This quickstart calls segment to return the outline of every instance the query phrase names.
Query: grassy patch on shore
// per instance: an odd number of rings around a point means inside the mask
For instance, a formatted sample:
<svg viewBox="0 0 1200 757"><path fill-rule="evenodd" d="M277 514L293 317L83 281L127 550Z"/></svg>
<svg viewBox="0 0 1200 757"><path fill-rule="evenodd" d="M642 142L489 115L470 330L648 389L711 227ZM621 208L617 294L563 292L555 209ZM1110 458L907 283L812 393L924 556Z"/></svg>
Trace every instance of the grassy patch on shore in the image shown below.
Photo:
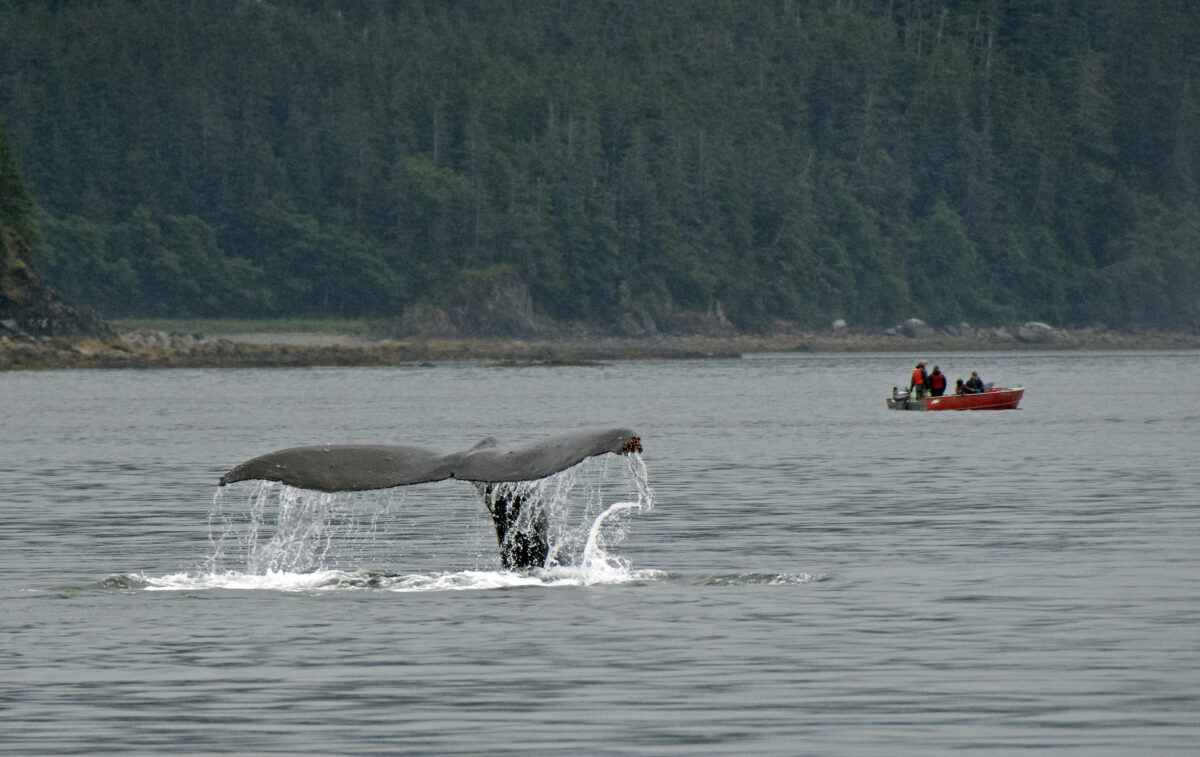
<svg viewBox="0 0 1200 757"><path fill-rule="evenodd" d="M388 322L380 319L332 318L284 318L272 319L202 318L182 319L150 318L144 319L134 318L111 321L117 328L125 330L151 330L179 334L198 334L303 333L365 335L372 329Z"/></svg>

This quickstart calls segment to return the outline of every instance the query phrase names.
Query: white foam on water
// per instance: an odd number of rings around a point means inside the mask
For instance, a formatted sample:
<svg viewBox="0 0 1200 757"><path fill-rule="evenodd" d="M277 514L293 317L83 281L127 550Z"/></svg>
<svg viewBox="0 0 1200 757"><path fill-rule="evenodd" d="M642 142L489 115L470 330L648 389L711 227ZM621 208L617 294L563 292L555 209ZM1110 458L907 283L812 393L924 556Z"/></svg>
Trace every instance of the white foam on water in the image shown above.
<svg viewBox="0 0 1200 757"><path fill-rule="evenodd" d="M362 590L403 593L411 592L488 590L527 587L589 586L653 580L663 575L662 571L644 570L598 576L570 568L557 568L550 570L525 573L502 571L463 571L450 573L383 576L334 570L324 570L305 573L271 572L263 574L230 573L218 574L182 573L156 577L134 575L129 577L143 584L146 591L191 591L224 590L299 592Z"/></svg>
<svg viewBox="0 0 1200 757"><path fill-rule="evenodd" d="M704 575L688 577L687 581L698 585L715 586L743 586L755 584L776 586L781 585L794 585L823 582L833 580L833 575L822 573L778 574L750 573L738 573L725 575Z"/></svg>
<svg viewBox="0 0 1200 757"><path fill-rule="evenodd" d="M344 583L348 575L345 571L329 569L303 573L270 570L261 574L238 572L212 573L179 573L159 577L135 576L145 582L147 591L186 591L219 589L293 591L310 591L335 588Z"/></svg>
<svg viewBox="0 0 1200 757"><path fill-rule="evenodd" d="M581 567L563 567L525 572L499 571L466 571L383 576L363 571L350 572L332 569L301 573L269 571L263 575L234 572L220 573L180 573L157 577L136 574L127 577L143 585L146 591L245 590L260 591L303 592L341 590L365 590L399 592L456 591L502 589L520 587L590 586L655 580L665 575L662 571L621 569L605 566L601 571L587 570Z"/></svg>

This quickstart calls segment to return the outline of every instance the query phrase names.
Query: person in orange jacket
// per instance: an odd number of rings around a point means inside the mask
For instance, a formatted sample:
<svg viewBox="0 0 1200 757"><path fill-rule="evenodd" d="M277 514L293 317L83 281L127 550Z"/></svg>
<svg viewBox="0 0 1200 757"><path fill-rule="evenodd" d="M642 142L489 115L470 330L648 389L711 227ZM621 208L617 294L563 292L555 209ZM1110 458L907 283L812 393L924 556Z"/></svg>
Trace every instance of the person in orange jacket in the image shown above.
<svg viewBox="0 0 1200 757"><path fill-rule="evenodd" d="M928 375L925 369L926 361L921 359L916 365L912 373L909 390L914 393L915 398L921 398L926 395L928 388Z"/></svg>

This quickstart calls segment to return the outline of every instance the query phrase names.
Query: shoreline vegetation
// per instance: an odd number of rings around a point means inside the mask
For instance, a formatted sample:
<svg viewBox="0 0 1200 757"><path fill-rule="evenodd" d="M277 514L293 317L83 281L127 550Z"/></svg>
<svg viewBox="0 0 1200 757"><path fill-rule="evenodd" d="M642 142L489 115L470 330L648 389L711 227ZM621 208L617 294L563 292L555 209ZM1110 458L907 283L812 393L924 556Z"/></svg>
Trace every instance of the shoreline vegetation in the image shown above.
<svg viewBox="0 0 1200 757"><path fill-rule="evenodd" d="M11 224L32 248L28 262L68 299L112 316L347 316L444 321L466 335L508 335L540 316L625 332L693 333L697 316L725 317L742 332L776 331L776 318L819 330L838 317L857 327L915 316L937 324L1042 322L1200 331L1200 107L1195 107L1200 58L1193 55L1200 3L1066 2L710 2L210 2L0 2L0 127L11 145L7 185L33 186Z"/></svg>
<svg viewBox="0 0 1200 757"><path fill-rule="evenodd" d="M350 321L328 322L215 321L209 322L118 322L110 335L85 337L42 337L18 340L0 335L0 370L215 368L231 367L410 366L441 362L480 361L499 367L585 365L636 359L695 359L734 358L753 353L838 353L893 352L910 356L942 352L1038 350L1155 350L1200 349L1200 334L1160 332L1124 332L1101 329L931 329L915 336L898 329L856 331L851 329L789 330L769 334L663 335L640 337L576 336L549 338L379 338L369 322Z"/></svg>

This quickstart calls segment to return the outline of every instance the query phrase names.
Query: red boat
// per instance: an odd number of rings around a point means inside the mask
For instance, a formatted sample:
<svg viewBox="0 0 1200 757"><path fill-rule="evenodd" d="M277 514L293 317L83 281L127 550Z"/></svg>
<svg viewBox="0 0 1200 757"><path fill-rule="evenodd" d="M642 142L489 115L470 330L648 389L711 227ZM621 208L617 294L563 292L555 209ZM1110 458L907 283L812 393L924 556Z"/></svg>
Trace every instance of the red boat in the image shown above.
<svg viewBox="0 0 1200 757"><path fill-rule="evenodd" d="M893 391L893 396L887 400L888 409L907 410L991 410L1016 409L1024 391L1023 387L1004 388L994 387L980 393L917 398L910 396L909 392Z"/></svg>

